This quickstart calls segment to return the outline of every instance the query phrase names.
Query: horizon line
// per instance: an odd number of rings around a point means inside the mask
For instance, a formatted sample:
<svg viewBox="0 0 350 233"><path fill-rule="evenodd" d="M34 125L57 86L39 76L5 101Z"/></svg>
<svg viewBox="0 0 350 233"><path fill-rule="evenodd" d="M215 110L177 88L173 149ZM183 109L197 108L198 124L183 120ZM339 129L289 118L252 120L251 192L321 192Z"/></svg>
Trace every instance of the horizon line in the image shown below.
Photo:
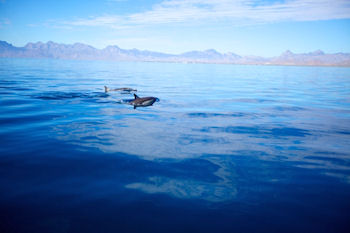
<svg viewBox="0 0 350 233"><path fill-rule="evenodd" d="M306 52L292 52L291 49L286 49L281 52L277 55L273 56L266 56L253 54L249 54L245 55L236 53L231 51L224 52L218 51L217 49L213 48L214 47L202 50L190 50L179 53L171 53L165 52L146 49L132 48L122 48L115 44L107 45L103 48L99 48L89 44L81 42L68 43L60 42L56 42L52 40L48 40L47 42L40 41L32 42L27 42L22 46L15 45L5 40L0 40L1 41L6 42L6 43L18 48L24 48L29 44L39 44L37 43L47 44L51 42L55 44L67 45L71 45L80 44L86 45L98 50L102 50L107 48L110 47L118 47L119 49L128 50L135 50L152 52L165 54L170 55L180 55L191 52L202 52L209 51L211 50L221 54L226 54L231 53L236 55L243 56L247 57L252 56L267 58L271 58L273 57L280 56L285 53L290 53L295 55L304 54L309 54L313 53L318 52L325 54L350 54L350 52L343 52L345 51L337 52L332 52L330 53L326 52L325 53L323 49L318 49Z"/></svg>

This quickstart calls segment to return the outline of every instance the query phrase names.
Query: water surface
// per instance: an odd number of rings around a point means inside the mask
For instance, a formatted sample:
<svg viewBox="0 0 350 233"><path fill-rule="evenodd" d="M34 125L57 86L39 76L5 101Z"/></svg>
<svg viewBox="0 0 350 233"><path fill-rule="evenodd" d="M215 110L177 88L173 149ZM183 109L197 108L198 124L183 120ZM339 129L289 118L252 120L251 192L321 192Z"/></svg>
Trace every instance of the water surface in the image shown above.
<svg viewBox="0 0 350 233"><path fill-rule="evenodd" d="M0 232L349 232L350 213L350 68L319 67L249 66L205 64L142 63L29 59L0 59ZM137 89L139 97L154 96L161 99L152 106L134 109L126 103L133 95L113 92L104 94L104 85L114 88L127 86Z"/></svg>

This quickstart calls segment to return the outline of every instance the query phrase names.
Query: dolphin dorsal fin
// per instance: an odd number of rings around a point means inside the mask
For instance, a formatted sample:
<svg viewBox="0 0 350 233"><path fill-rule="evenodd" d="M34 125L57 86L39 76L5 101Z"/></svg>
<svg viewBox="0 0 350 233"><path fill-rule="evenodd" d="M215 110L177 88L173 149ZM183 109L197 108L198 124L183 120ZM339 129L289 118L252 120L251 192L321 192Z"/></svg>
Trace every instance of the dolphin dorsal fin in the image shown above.
<svg viewBox="0 0 350 233"><path fill-rule="evenodd" d="M135 93L134 95L135 99L138 99L139 98Z"/></svg>

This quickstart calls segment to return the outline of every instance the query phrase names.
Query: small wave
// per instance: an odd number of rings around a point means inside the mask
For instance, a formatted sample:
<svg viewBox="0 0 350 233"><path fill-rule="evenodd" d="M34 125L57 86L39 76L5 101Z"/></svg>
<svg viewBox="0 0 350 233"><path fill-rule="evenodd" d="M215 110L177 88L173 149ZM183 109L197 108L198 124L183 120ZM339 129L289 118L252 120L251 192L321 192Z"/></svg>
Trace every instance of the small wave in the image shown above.
<svg viewBox="0 0 350 233"><path fill-rule="evenodd" d="M18 83L17 81L7 80L0 80L0 85L14 85Z"/></svg>
<svg viewBox="0 0 350 233"><path fill-rule="evenodd" d="M124 104L128 104L132 101L134 100L132 99L120 99L122 100L118 100L117 103Z"/></svg>
<svg viewBox="0 0 350 233"><path fill-rule="evenodd" d="M31 102L30 100L20 99L5 99L0 102L0 106L14 106L26 104L30 104Z"/></svg>
<svg viewBox="0 0 350 233"><path fill-rule="evenodd" d="M14 91L29 91L34 90L30 88L18 87L4 86L0 86L0 89L2 89Z"/></svg>
<svg viewBox="0 0 350 233"><path fill-rule="evenodd" d="M183 135L178 139L178 143L181 145L188 145L196 143L205 144L225 144L229 143L225 138L221 137L199 136L201 135Z"/></svg>
<svg viewBox="0 0 350 233"><path fill-rule="evenodd" d="M42 93L32 96L34 98L45 100L54 100L69 99L78 98L82 98L86 97L86 95L81 93L69 92L70 93L60 92L44 92L46 93Z"/></svg>
<svg viewBox="0 0 350 233"><path fill-rule="evenodd" d="M78 92L67 92L54 91L50 92L45 92L30 96L33 98L45 100L56 100L73 99L80 98L84 99L99 98L105 98L109 96L108 94L99 92L86 93Z"/></svg>
<svg viewBox="0 0 350 233"><path fill-rule="evenodd" d="M336 131L336 133L340 134L349 135L350 135L350 131Z"/></svg>
<svg viewBox="0 0 350 233"><path fill-rule="evenodd" d="M246 103L257 103L274 102L278 102L275 100L271 99L255 98L238 98L230 100L231 102Z"/></svg>
<svg viewBox="0 0 350 233"><path fill-rule="evenodd" d="M267 135L275 137L287 137L291 136L298 137L304 137L312 134L308 131L308 130L296 128L287 127L277 128L252 127L242 126L228 126L226 127L206 127L199 130L202 132L221 132L237 134L247 134L256 135L267 136Z"/></svg>
<svg viewBox="0 0 350 233"><path fill-rule="evenodd" d="M187 116L193 118L203 118L220 117L243 117L247 115L248 114L237 112L239 113L214 113L196 112L191 112L193 113L188 113Z"/></svg>
<svg viewBox="0 0 350 233"><path fill-rule="evenodd" d="M274 108L275 110L282 111L301 111L306 110L305 108L294 106L278 106Z"/></svg>
<svg viewBox="0 0 350 233"><path fill-rule="evenodd" d="M0 125L3 126L19 125L30 124L37 122L42 122L54 120L57 118L61 117L60 115L51 113L32 113L34 114L22 115L13 116L9 117L9 116L4 117L0 117Z"/></svg>
<svg viewBox="0 0 350 233"><path fill-rule="evenodd" d="M340 158L327 157L319 156L305 156L304 159L306 159L318 161L320 160L321 161L325 161L334 163L342 165L347 164L349 163L345 160Z"/></svg>

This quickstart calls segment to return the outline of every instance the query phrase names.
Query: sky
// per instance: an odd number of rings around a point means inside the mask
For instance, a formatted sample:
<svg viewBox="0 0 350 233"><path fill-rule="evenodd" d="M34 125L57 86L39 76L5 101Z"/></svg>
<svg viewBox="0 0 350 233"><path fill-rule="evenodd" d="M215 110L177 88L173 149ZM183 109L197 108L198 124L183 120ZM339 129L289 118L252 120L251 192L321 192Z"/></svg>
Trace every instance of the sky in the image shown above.
<svg viewBox="0 0 350 233"><path fill-rule="evenodd" d="M27 43L40 41L44 42L51 41L59 43L72 44L78 42L88 44L100 49L110 45L116 45L125 49L133 48L177 54L188 51L197 50L215 49L221 53L231 52L241 55L276 56L287 50L297 53L311 52L320 49L327 53L350 52L350 0L175 0L102 0L98 1L88 0L0 0L0 39L8 42L16 46L23 46Z"/></svg>

